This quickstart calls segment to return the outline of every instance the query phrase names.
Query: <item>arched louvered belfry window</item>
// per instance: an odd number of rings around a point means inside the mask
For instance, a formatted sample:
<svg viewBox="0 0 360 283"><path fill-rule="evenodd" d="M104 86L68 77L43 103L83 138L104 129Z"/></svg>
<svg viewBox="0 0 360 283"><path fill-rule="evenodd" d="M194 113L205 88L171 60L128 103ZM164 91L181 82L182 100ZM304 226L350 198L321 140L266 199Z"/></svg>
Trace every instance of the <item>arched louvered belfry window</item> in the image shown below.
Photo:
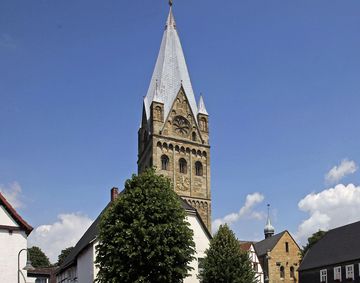
<svg viewBox="0 0 360 283"><path fill-rule="evenodd" d="M290 278L295 278L295 273L294 268L292 265L290 268Z"/></svg>
<svg viewBox="0 0 360 283"><path fill-rule="evenodd" d="M195 162L195 172L197 176L203 176L203 166L201 162L200 161L196 161L198 162Z"/></svg>
<svg viewBox="0 0 360 283"><path fill-rule="evenodd" d="M161 169L164 170L169 170L169 157L165 155L162 155L161 158Z"/></svg>
<svg viewBox="0 0 360 283"><path fill-rule="evenodd" d="M182 159L179 159L179 172L183 174L187 174L187 162L184 158L180 158Z"/></svg>
<svg viewBox="0 0 360 283"><path fill-rule="evenodd" d="M280 278L285 278L285 270L284 266L281 266L280 269Z"/></svg>

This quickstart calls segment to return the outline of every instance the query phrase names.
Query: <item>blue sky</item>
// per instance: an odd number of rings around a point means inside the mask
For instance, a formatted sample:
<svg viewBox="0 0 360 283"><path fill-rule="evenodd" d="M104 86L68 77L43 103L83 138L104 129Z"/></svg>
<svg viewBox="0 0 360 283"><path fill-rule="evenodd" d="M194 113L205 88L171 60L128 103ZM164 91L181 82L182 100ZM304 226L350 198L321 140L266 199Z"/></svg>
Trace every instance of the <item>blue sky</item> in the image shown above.
<svg viewBox="0 0 360 283"><path fill-rule="evenodd" d="M349 182L355 184L354 193L358 196L359 173L356 169L360 160L360 55L360 4L359 0L337 1L320 0L288 1L206 1L174 0L174 13L196 96L203 94L211 122L213 219L222 218L243 208L246 196L257 192L264 197L250 208L258 217L247 214L230 225L241 239L261 239L267 203L271 203L274 226L278 232L287 229L294 233L316 208L300 211L297 203L312 192L321 193L341 182L347 190ZM122 187L126 179L136 172L137 148L137 132L141 116L142 98L146 93L157 55L168 10L167 1L107 1L3 0L0 4L0 189L16 196L19 211L30 224L36 227L46 224L63 223L58 215L74 215L93 220L109 201L109 189L114 186ZM329 183L325 181L325 174L344 159L354 162L341 178ZM355 219L351 216L328 223L328 228ZM345 209L341 202L337 208Z"/></svg>

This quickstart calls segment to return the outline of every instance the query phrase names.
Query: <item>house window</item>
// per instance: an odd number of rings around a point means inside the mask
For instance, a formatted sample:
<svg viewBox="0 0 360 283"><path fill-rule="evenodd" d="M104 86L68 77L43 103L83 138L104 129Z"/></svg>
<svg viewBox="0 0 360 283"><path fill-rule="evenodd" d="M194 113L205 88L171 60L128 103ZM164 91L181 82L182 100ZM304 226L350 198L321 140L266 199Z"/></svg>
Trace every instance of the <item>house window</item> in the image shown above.
<svg viewBox="0 0 360 283"><path fill-rule="evenodd" d="M180 158L182 159L179 159L179 169L180 173L185 174L187 174L187 163L185 159L184 158Z"/></svg>
<svg viewBox="0 0 360 283"><path fill-rule="evenodd" d="M285 249L288 254L289 251L289 243L287 242L285 242Z"/></svg>
<svg viewBox="0 0 360 283"><path fill-rule="evenodd" d="M290 268L290 278L294 279L295 277L294 267L292 265Z"/></svg>
<svg viewBox="0 0 360 283"><path fill-rule="evenodd" d="M346 279L354 279L354 265L346 265L345 269L346 271Z"/></svg>
<svg viewBox="0 0 360 283"><path fill-rule="evenodd" d="M324 282L327 283L327 271L326 269L322 269L321 271L320 269L320 282Z"/></svg>
<svg viewBox="0 0 360 283"><path fill-rule="evenodd" d="M197 176L202 176L203 174L203 167L201 162L197 161L195 164L195 172Z"/></svg>
<svg viewBox="0 0 360 283"><path fill-rule="evenodd" d="M280 269L280 278L283 279L285 278L285 270L284 266L281 266Z"/></svg>
<svg viewBox="0 0 360 283"><path fill-rule="evenodd" d="M342 278L341 277L341 266L337 266L339 267L334 267L334 280L340 280L340 282Z"/></svg>
<svg viewBox="0 0 360 283"><path fill-rule="evenodd" d="M164 170L169 170L169 160L168 156L164 155L162 155L161 158L161 169Z"/></svg>

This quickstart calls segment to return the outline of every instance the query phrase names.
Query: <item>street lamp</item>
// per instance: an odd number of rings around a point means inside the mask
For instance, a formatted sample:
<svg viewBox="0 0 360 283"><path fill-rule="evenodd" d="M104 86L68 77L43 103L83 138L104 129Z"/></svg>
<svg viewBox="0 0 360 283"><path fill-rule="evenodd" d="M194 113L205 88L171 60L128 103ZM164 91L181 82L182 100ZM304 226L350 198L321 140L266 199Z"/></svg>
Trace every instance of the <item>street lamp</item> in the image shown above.
<svg viewBox="0 0 360 283"><path fill-rule="evenodd" d="M25 266L22 270L29 271L36 269L32 266L28 249L24 248L25 249L21 249L18 254L18 283L20 283L20 274L21 274L25 282L26 283L26 279L20 268L20 255L22 251L27 251L27 261Z"/></svg>

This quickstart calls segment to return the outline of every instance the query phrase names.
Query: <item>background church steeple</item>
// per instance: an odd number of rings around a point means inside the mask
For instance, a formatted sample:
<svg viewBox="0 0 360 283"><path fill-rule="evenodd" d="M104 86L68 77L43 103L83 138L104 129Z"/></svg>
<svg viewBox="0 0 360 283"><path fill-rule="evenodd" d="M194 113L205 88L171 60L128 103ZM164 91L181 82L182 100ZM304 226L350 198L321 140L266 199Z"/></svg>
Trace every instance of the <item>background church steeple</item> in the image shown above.
<svg viewBox="0 0 360 283"><path fill-rule="evenodd" d="M274 235L275 230L271 223L270 216L270 204L267 205L268 211L267 221L265 226L264 231L265 238L268 238Z"/></svg>

